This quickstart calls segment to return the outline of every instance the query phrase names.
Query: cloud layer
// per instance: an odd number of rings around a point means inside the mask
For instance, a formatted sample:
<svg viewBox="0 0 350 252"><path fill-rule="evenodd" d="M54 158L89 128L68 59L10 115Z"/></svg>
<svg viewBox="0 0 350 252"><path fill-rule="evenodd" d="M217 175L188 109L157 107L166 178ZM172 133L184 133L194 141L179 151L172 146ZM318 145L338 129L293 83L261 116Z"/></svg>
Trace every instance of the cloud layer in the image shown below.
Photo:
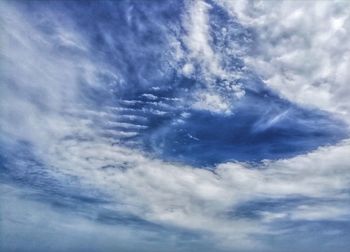
<svg viewBox="0 0 350 252"><path fill-rule="evenodd" d="M107 2L79 6L78 2L63 5L57 2L39 3L1 2L1 9L1 125L1 180L3 193L0 200L6 204L1 213L4 245L7 250L23 250L28 246L34 251L62 251L67 249L81 251L92 233L100 238L94 250L112 251L117 248L124 251L192 251L196 250L219 251L308 251L322 247L323 251L345 251L348 245L350 201L350 140L345 138L349 120L348 57L347 38L349 34L350 6L345 2L299 3L291 2L196 1L176 4L128 4ZM304 146L295 134L305 133L316 145L288 157L272 155L254 162L234 159L213 162L204 167L190 162L169 162L153 148L165 149L168 139L167 132L185 130L192 126L197 129L206 122L214 131L221 127L208 124L218 118L236 125L247 119L243 127L252 127L251 135L261 132L284 133L283 138ZM41 234L42 218L47 218L51 234L41 247L27 241L25 237L37 240ZM58 237L67 232L78 239L59 246ZM184 133L194 147L203 140L189 130ZM205 122L191 123L195 114L205 113ZM86 20L98 16L102 18L92 24ZM30 218L21 211L22 207L32 214ZM171 15L171 8L175 8L179 15ZM109 9L121 12L113 16ZM262 104L261 111L253 104ZM22 242L15 246L18 237ZM322 124L324 131L316 128ZM79 14L79 21L73 14ZM102 14L111 16L105 19Z"/></svg>

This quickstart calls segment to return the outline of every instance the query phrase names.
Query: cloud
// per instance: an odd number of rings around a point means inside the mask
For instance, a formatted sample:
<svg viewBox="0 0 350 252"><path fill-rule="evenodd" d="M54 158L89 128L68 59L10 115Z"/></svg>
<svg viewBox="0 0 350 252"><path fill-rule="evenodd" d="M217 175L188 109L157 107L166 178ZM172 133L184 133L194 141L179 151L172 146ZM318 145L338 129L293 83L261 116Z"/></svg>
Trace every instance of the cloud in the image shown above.
<svg viewBox="0 0 350 252"><path fill-rule="evenodd" d="M188 15L184 19L184 25L188 34L183 39L185 44L188 48L192 58L199 61L203 66L204 75L206 71L208 75L206 78L209 79L210 75L219 76L226 76L227 74L220 65L220 60L213 50L211 45L212 43L210 33L209 12L211 5L210 5L204 1L196 1L188 5Z"/></svg>
<svg viewBox="0 0 350 252"><path fill-rule="evenodd" d="M27 22L25 18L12 6L4 2L2 6L2 19L3 33L1 46L2 59L1 118L1 128L4 134L11 137L36 144L48 144L69 133L75 125L70 125L69 116L62 116L65 110L74 106L78 106L82 101L77 98L80 87L79 81L95 75L96 68L88 58L88 54L80 48L85 46L77 32L70 30L58 23L51 25L57 29L51 37ZM62 37L68 37L70 42L62 41ZM44 21L55 23L56 20L46 20ZM75 53L70 54L70 50Z"/></svg>
<svg viewBox="0 0 350 252"><path fill-rule="evenodd" d="M149 154L133 148L129 148L119 142L121 136L110 137L112 132L124 135L144 127L143 123L130 125L117 121L124 116L133 116L140 121L147 120L140 115L118 113L116 107L97 105L89 99L89 92L103 94L101 100L113 100L113 91L105 88L100 76L111 77L115 82L117 91L124 79L114 72L106 62L96 58L88 39L69 23L61 23L52 16L56 29L50 36L43 32L33 20L16 10L16 4L2 2L1 14L4 30L1 52L2 64L1 121L1 144L29 142L34 155L53 176L59 178L57 183L95 189L108 201L108 207L160 226L192 232L200 236L201 241L208 240L221 250L263 249L267 242L256 237L277 234L283 236L283 232L295 233L297 229L292 227L287 230L279 226L286 223L333 220L348 221L350 173L350 141L346 140L332 146L321 147L314 151L288 159L268 160L258 164L239 162L228 162L206 169L162 161ZM296 103L311 105L346 115L348 110L346 79L347 49L345 44L339 44L347 24L347 10L327 8L330 3L322 3L320 7L308 3L298 8L291 3L273 4L267 8L258 5L249 10L238 1L232 8L245 25L257 27L259 46L254 54L244 56L245 62L265 78L268 85ZM234 96L242 91L230 72L221 65L221 59L210 44L210 6L202 1L189 4L183 19L187 34L183 40L189 53L184 66L184 74L190 76L196 71L195 64L200 66L200 80L209 81L207 89L200 89L196 94L199 100L192 103L194 107L223 112L230 106L222 102L226 97L215 91L216 79L232 88L224 89L223 93L231 90ZM62 220L68 227L57 226L59 235L68 230L73 233L94 229L108 235L112 228L89 222L79 217L72 227L68 223L75 218L55 213L53 227ZM336 14L337 18L330 21L335 42L329 45L330 38L320 39L325 32L321 25L310 25L310 19L321 20ZM288 205L290 208L265 206L263 211L253 207L262 201ZM271 120L257 125L257 131L277 123L285 114L281 113ZM322 68L329 58L336 69L324 72ZM125 240L140 238L128 229ZM123 127L118 131L108 131L105 124ZM344 60L337 62L332 54L338 55L344 51ZM30 212L43 207L35 204L28 207ZM301 68L304 59L310 59L306 70ZM154 101L160 98L150 94L144 98ZM239 215L239 209L250 204L243 215ZM289 18L293 21L283 21L282 17L294 13ZM311 8L311 16L302 14L307 8ZM14 202L9 208L15 208L22 202ZM334 82L327 81L315 86L320 80L329 79ZM11 166L11 172L16 173L17 166ZM5 214L12 214L7 207ZM42 233L37 226L34 231ZM320 246L317 240L313 246ZM311 94L318 96L310 99ZM5 222L10 226L16 224ZM62 49L56 50L57 45Z"/></svg>
<svg viewBox="0 0 350 252"><path fill-rule="evenodd" d="M205 110L214 112L219 113L230 113L230 105L222 101L221 97L219 95L215 94L211 94L207 92L199 92L197 100L193 105L193 108L201 110Z"/></svg>
<svg viewBox="0 0 350 252"><path fill-rule="evenodd" d="M311 1L300 2L290 1L259 1L255 2L247 1L216 1L223 5L246 27L251 29L255 36L255 42L243 58L244 62L261 76L269 87L275 90L282 96L292 101L305 106L312 106L340 114L348 119L350 106L348 97L350 93L348 86L350 78L348 70L350 66L350 46L343 42L349 40L350 28L350 12L349 3L345 1L324 1L316 3Z"/></svg>
<svg viewBox="0 0 350 252"><path fill-rule="evenodd" d="M91 209L64 208L65 202L57 202L56 206L47 203L52 199L52 195L48 195L38 190L10 185L0 184L0 191L1 193L0 200L7 203L1 205L1 213L3 218L0 225L1 237L0 249L3 251L53 251L57 252L70 250L71 251L114 251L118 250L123 251L180 251L192 249L194 247L201 250L212 249L211 242L199 241L196 236L190 233L182 233L178 231L150 225L145 225L141 222L124 220L117 217L110 217L110 222L96 221L98 219L103 219L103 215ZM74 202L85 207L88 206L82 202ZM83 213L83 215L77 215L76 211ZM104 209L100 206L92 208L97 208ZM178 243L181 239L183 242ZM188 244L184 243L185 240Z"/></svg>
<svg viewBox="0 0 350 252"><path fill-rule="evenodd" d="M244 96L244 91L241 87L238 80L242 73L238 69L232 70L225 66L225 59L220 53L214 43L212 35L214 31L214 23L211 19L211 10L213 7L205 1L193 1L186 4L186 10L182 18L182 25L184 32L178 37L173 38L176 42L174 43L183 45L182 47L177 46L175 51L177 60L184 63L180 63L180 72L185 76L189 78L195 78L204 85L204 88L197 89L194 95L192 104L193 108L198 108L207 110L216 113L229 113L231 109L234 105L234 101ZM212 99L217 100L217 105L213 105Z"/></svg>

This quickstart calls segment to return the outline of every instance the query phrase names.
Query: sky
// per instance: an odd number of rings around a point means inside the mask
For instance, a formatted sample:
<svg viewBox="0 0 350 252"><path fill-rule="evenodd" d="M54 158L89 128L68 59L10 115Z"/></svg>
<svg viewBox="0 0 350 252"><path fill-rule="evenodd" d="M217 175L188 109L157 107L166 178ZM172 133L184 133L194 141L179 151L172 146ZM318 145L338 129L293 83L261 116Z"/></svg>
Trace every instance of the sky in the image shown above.
<svg viewBox="0 0 350 252"><path fill-rule="evenodd" d="M350 4L346 1L309 1L153 0L87 1L78 0L14 1L2 0L0 7L0 250L8 252L86 252L176 252L181 251L258 252L346 252L350 246L350 45Z"/></svg>

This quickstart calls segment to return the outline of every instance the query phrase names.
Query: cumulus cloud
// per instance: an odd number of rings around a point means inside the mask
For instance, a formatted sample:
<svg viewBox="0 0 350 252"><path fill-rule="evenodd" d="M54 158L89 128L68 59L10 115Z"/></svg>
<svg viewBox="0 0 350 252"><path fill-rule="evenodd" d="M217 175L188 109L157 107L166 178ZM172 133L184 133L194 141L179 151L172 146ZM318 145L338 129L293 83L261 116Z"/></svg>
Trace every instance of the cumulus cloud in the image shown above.
<svg viewBox="0 0 350 252"><path fill-rule="evenodd" d="M307 106L312 106L333 112L349 118L349 88L350 48L348 43L350 31L350 7L348 1L323 1L319 2L303 1L216 1L224 6L246 27L252 29L255 35L255 43L243 58L246 64L260 75L268 86L275 90L282 96L294 102Z"/></svg>

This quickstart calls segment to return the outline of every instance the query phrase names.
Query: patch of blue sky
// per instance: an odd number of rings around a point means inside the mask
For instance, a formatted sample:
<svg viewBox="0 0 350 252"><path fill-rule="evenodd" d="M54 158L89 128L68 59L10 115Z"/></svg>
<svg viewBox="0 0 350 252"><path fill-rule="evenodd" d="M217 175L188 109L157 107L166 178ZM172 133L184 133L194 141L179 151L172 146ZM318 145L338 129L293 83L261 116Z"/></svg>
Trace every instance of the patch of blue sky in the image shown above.
<svg viewBox="0 0 350 252"><path fill-rule="evenodd" d="M153 132L147 140L151 149L166 160L187 162L193 165L210 166L223 162L232 161L239 161L254 162L266 159L277 159L290 157L311 151L321 146L333 144L347 136L348 132L346 124L327 113L318 110L302 108L283 100L268 92L260 92L246 91L246 95L240 101L235 104L236 107L231 115L216 114L205 111L187 110L189 116L177 123L170 123Z"/></svg>
<svg viewBox="0 0 350 252"><path fill-rule="evenodd" d="M96 88L84 85L84 99L88 98L90 106L97 107L103 105L124 107L118 104L124 100L136 100L137 103L126 106L129 110L126 114L147 117L148 123L139 125L148 129L142 130L141 143L146 151L152 152L164 160L178 161L201 166L212 166L218 163L232 160L243 161L259 161L265 159L287 158L313 150L320 146L336 143L347 135L345 124L326 113L311 109L305 109L286 101L266 90L264 83L244 69L244 77L239 80L246 94L240 101L232 101L234 108L231 115L214 114L207 111L198 111L182 105L183 101L172 103L165 101L163 105L173 106L172 110L161 108L161 98L185 98L198 89L204 89L202 80L196 79L196 75L188 78L169 66L170 55L166 55L170 51L168 37L172 32L176 37L184 4L180 2L175 4L153 2L149 4L142 3L138 4L122 2L106 2L102 4L93 1L88 4L75 3L61 3L29 5L29 9L40 16L40 8L55 9L74 19L76 27L88 38L96 59L107 63L117 74L120 78L114 78L108 74L102 74L96 81L104 83ZM230 47L227 43L236 42L242 47L252 42L252 33L244 29L222 9L215 6L210 11L213 36L212 47L218 54L228 54L224 50ZM230 71L243 71L242 61L237 57L224 55L222 64ZM55 26L48 20L39 24L40 28L46 31L50 35ZM214 25L223 24L227 27L225 39L220 29ZM175 123L184 112L190 115L179 123ZM224 81L218 77L216 87L220 90L220 83ZM155 100L145 96L146 94L156 96ZM131 138L140 134L129 134ZM155 91L155 86L161 90ZM109 92L112 88L116 92ZM225 94L225 90L218 91Z"/></svg>

